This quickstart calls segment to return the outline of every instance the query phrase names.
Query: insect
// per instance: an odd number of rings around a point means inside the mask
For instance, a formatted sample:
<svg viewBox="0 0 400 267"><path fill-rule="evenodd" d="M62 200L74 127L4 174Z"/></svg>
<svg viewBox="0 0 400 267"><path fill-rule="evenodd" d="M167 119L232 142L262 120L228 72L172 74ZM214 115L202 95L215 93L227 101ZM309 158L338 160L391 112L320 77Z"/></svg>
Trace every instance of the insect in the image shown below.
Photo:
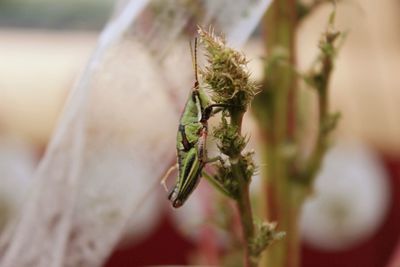
<svg viewBox="0 0 400 267"><path fill-rule="evenodd" d="M208 121L211 116L228 106L224 104L212 104L204 90L200 85L198 80L197 61L197 37L194 42L194 62L195 82L180 118L177 136L177 165L169 170L162 181L165 187L165 181L172 169L178 168L178 177L175 185L167 198L172 202L172 206L176 208L181 207L196 187L200 180L204 166L207 163L215 161L222 158L218 157L208 160L206 148L206 143L208 132Z"/></svg>

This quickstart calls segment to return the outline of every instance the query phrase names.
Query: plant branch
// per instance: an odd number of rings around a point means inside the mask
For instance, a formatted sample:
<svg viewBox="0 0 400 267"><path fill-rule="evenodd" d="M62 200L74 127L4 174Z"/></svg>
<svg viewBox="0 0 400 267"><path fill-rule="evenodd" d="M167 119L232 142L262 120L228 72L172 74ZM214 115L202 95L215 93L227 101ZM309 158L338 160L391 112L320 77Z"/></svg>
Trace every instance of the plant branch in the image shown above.
<svg viewBox="0 0 400 267"><path fill-rule="evenodd" d="M246 160L243 155L239 153L238 155L231 155L229 158L232 170L232 175L231 179L238 181L239 188L236 203L239 212L242 228L243 234L243 238L245 242L244 253L245 254L244 261L244 265L247 267L257 266L257 259L253 259L252 255L251 246L252 241L254 238L254 228L253 217L249 194L249 188L251 177L243 168L246 167ZM244 113L239 111L237 112L231 111L231 126L235 128L237 132L235 133L241 137L241 130L242 120Z"/></svg>
<svg viewBox="0 0 400 267"><path fill-rule="evenodd" d="M333 25L335 12L332 12L327 31L323 35L319 45L320 53L310 71L305 77L307 84L317 92L318 110L319 115L318 124L319 128L317 138L313 150L302 171L297 179L311 186L315 177L321 166L325 154L329 146L329 138L330 134L335 128L340 117L340 113L330 113L329 108L329 86L331 75L333 71L335 58L340 45L337 45L337 41L341 37L343 41L344 35L333 29Z"/></svg>
<svg viewBox="0 0 400 267"><path fill-rule="evenodd" d="M306 3L304 1L300 0L298 1L297 2L297 7L298 21L301 22L312 14L320 7L326 4L331 3L335 4L339 2L342 2L342 0L314 0L310 2Z"/></svg>

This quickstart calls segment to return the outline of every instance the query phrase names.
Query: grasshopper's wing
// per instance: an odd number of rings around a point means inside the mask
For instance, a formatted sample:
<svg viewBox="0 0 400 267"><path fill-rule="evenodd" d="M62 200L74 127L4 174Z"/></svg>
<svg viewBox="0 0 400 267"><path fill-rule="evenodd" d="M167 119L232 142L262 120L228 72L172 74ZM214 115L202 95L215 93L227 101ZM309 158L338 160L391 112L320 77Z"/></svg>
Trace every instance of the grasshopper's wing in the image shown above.
<svg viewBox="0 0 400 267"><path fill-rule="evenodd" d="M200 175L203 167L202 161L199 161L198 152L196 147L193 147L186 153L184 157L180 159L181 161L181 165L179 169L179 174L178 181L174 189L170 194L169 198L172 202L174 207L180 207L186 200L196 187L200 179Z"/></svg>

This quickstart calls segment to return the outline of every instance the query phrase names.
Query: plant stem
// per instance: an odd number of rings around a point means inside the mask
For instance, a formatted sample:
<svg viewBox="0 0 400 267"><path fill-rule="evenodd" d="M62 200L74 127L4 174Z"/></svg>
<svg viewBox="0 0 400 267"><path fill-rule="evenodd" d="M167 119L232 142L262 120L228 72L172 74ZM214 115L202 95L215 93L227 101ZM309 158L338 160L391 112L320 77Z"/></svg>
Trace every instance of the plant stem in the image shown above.
<svg viewBox="0 0 400 267"><path fill-rule="evenodd" d="M257 263L251 258L250 247L250 243L254 235L254 230L253 219L250 202L249 193L249 188L248 184L243 184L240 189L240 195L237 201L237 207L239 212L242 228L244 243L245 243L244 248L244 266L248 267L257 266Z"/></svg>
<svg viewBox="0 0 400 267"><path fill-rule="evenodd" d="M304 169L301 174L301 177L306 183L311 184L315 176L322 164L323 157L328 147L328 137L330 132L335 128L338 117L338 114L329 114L329 94L328 89L331 76L333 69L333 63L334 55L328 53L322 53L321 64L322 62L322 68L318 77L318 82L314 84L314 89L316 89L318 98L318 105L319 121L318 119L319 130L316 142L312 152ZM338 35L338 33L332 33L328 32L325 33L326 43L334 47L334 42Z"/></svg>
<svg viewBox="0 0 400 267"><path fill-rule="evenodd" d="M259 105L255 105L256 113L262 113L259 117L263 142L263 157L268 167L263 174L267 196L266 203L266 211L267 221L277 221L279 229L286 232L286 237L269 248L263 266L284 267L295 267L299 265L299 236L297 227L299 212L302 194L291 184L291 177L294 165L292 151L295 144L295 114L296 108L295 103L297 88L295 75L292 69L296 60L295 45L296 23L296 0L275 0L265 18L266 49L268 57L272 58L279 54L284 58L286 64L276 64L272 68L266 67L264 86L264 93L260 94Z"/></svg>
<svg viewBox="0 0 400 267"><path fill-rule="evenodd" d="M238 210L242 230L243 250L244 250L243 265L247 267L254 267L258 266L259 257L261 252L273 241L278 237L271 225L264 224L256 229L253 219L252 209L249 194L249 185L255 169L252 153L242 153L248 141L241 133L243 116L256 93L257 85L250 80L250 74L246 68L247 61L244 55L226 46L224 40L199 28L199 34L207 52L207 58L210 64L203 73L204 80L213 90L212 100L216 103L227 106L226 110L223 112L220 125L214 129L213 135L218 141L218 147L221 153L227 156L229 160L229 165L221 164L219 168L213 184L217 185L216 187L236 201L236 206Z"/></svg>
<svg viewBox="0 0 400 267"><path fill-rule="evenodd" d="M251 177L246 177L245 171L240 163L243 161L243 156L239 152L239 154L230 156L230 160L232 169L233 176L235 176L231 178L239 182L239 190L238 197L236 203L239 213L241 224L243 236L244 244L244 267L255 267L259 264L251 257L251 249L250 245L252 240L254 237L254 224L252 211L249 194L249 186ZM239 111L231 111L231 125L237 129L237 134L241 136L241 131L242 121L244 113Z"/></svg>

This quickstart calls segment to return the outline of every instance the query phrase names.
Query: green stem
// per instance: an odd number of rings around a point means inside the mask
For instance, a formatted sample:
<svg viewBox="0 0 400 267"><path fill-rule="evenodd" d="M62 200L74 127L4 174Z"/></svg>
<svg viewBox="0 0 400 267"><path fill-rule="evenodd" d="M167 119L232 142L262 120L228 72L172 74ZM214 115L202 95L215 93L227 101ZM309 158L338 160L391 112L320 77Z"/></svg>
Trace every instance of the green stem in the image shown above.
<svg viewBox="0 0 400 267"><path fill-rule="evenodd" d="M260 250L265 248L274 237L274 229L263 226L262 231L255 227L249 193L249 185L255 168L251 153L241 153L246 146L247 140L241 133L243 116L256 93L257 86L249 80L250 76L247 70L246 65L247 61L242 54L232 49L225 46L224 41L200 29L199 32L201 39L208 53L207 57L210 64L206 69L204 79L209 86L213 89L213 93L212 99L217 105L225 107L221 120L221 125L214 130L214 137L219 140L218 145L220 152L229 157L229 164L225 165L221 163L216 179L221 186L226 188L222 191L229 194L236 202L241 224L244 253L244 266L249 267L257 267ZM256 237L256 231L263 234ZM267 234L272 235L269 240Z"/></svg>
<svg viewBox="0 0 400 267"><path fill-rule="evenodd" d="M328 117L328 97L327 92L320 92L318 95L319 124L320 129L319 130L316 142L312 152L304 170L300 177L300 178L304 180L306 184L310 185L313 181L313 179L316 175L322 164L323 157L326 151L327 147L327 135L322 127L323 127L324 123Z"/></svg>
<svg viewBox="0 0 400 267"><path fill-rule="evenodd" d="M244 183L239 190L241 191L239 197L237 201L237 206L239 213L242 227L243 237L245 243L244 250L244 266L249 267L254 267L258 265L252 258L251 253L250 243L254 236L254 231L253 218L250 201L249 194L249 185Z"/></svg>
<svg viewBox="0 0 400 267"><path fill-rule="evenodd" d="M303 183L311 187L317 173L321 167L324 156L328 148L329 135L336 126L337 121L339 117L339 114L330 114L329 109L329 86L330 80L333 70L335 56L338 48L335 44L336 39L341 36L340 32L334 31L333 30L334 11L330 17L328 28L324 35L320 45L321 53L319 57L319 61L322 66L318 71L311 72L311 76L307 77L311 80L311 86L316 90L318 98L318 106L319 120L318 122L319 130L313 150L303 169L299 171L298 178L302 180Z"/></svg>
<svg viewBox="0 0 400 267"><path fill-rule="evenodd" d="M246 177L246 173L241 164L243 157L240 152L236 155L232 155L230 159L233 175L233 179L239 182L239 190L238 197L236 200L236 205L238 209L241 223L244 242L244 267L255 267L259 264L252 258L251 251L251 242L254 237L254 224L252 211L249 194L249 186L251 177ZM231 117L231 125L237 129L237 132L240 136L241 134L242 121L244 113L237 111L230 111Z"/></svg>

